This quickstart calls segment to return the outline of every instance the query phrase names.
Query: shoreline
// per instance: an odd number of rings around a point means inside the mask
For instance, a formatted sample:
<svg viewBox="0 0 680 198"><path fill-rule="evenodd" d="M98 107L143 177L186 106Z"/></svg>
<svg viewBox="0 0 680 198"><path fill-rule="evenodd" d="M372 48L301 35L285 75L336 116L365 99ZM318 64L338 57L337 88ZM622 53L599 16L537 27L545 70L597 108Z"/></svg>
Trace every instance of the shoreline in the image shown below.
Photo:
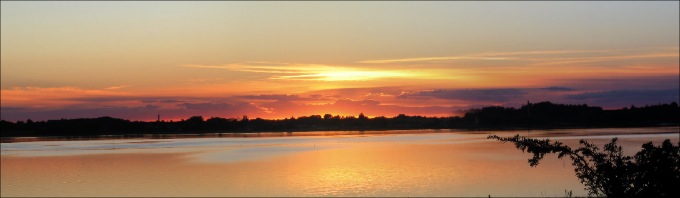
<svg viewBox="0 0 680 198"><path fill-rule="evenodd" d="M466 133L493 132L494 131L523 131L527 132L536 131L569 130L618 129L641 129L660 128L677 129L676 131L662 132L650 132L630 133L633 134L663 134L678 133L680 136L680 125L673 125L669 126L647 126L625 127L570 127L548 128L534 128L530 129L524 128L502 128L468 129L413 129L359 130L316 130L287 132L273 131L251 132L212 132L190 133L157 133L135 134L107 135L77 136L28 136L6 137L0 137L0 143L14 143L29 142L52 141L78 141L99 140L138 139L172 139L195 138L248 138L271 137L293 137L316 136L358 135L382 135L405 134L420 134L443 133L459 132ZM583 134L586 135L603 135L599 133Z"/></svg>

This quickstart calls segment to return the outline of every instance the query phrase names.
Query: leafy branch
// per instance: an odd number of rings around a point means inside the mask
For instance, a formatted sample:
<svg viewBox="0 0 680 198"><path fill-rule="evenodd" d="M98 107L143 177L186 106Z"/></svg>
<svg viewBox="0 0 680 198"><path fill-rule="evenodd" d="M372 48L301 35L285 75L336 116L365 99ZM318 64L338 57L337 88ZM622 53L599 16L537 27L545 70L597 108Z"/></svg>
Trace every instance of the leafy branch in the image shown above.
<svg viewBox="0 0 680 198"><path fill-rule="evenodd" d="M622 147L617 145L617 138L613 138L610 143L605 144L602 151L595 145L583 140L579 141L581 147L574 149L558 141L552 141L548 139L540 140L516 135L512 137L500 137L492 134L488 139L494 139L504 142L513 142L518 150L534 154L528 161L531 167L536 167L546 154L557 154L560 159L566 156L570 157L575 172L581 183L585 185L590 195L604 195L610 197L680 197L680 147L680 143L674 146L668 138L658 147L649 142L642 145L642 149L634 156L623 155Z"/></svg>

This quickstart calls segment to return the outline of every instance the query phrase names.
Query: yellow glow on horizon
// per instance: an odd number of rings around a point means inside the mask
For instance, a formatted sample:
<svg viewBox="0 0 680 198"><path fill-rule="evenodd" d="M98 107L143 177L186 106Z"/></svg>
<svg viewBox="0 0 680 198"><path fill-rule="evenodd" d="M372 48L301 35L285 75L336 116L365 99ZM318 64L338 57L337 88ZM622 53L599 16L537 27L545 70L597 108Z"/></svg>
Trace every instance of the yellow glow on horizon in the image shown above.
<svg viewBox="0 0 680 198"><path fill-rule="evenodd" d="M314 74L300 75L294 75L274 77L270 79L283 80L281 79L300 80L306 80L329 81L355 81L376 79L383 78L406 77L410 77L414 75L403 72L395 71L327 71Z"/></svg>
<svg viewBox="0 0 680 198"><path fill-rule="evenodd" d="M208 69L224 69L245 72L273 74L268 80L291 80L314 81L355 81L370 80L388 78L402 78L425 77L432 75L427 73L412 71L394 70L360 69L355 67L337 66L314 64L299 64L279 63L278 65L275 63L271 65L246 65L238 64L216 65L181 65L184 67Z"/></svg>

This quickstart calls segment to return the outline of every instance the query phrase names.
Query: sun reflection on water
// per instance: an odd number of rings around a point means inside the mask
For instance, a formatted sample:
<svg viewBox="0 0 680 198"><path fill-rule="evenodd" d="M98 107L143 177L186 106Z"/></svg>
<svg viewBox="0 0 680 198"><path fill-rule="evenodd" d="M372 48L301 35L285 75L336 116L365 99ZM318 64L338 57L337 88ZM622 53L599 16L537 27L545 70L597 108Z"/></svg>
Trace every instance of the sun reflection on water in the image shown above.
<svg viewBox="0 0 680 198"><path fill-rule="evenodd" d="M110 141L43 142L2 144L1 196L361 196L563 196L564 190L572 190L576 196L586 195L583 187L578 181L569 163L550 155L537 167L530 167L527 163L530 154L517 151L512 144L504 144L486 140L487 133L439 133L435 134L389 135L369 136L260 138L254 139L176 139L171 141L135 143L116 144L125 148L103 150L99 147L110 147ZM641 141L660 140L667 138L677 138L677 133L641 134L633 129L632 134L618 134L625 148L639 147ZM575 145L582 136L573 132L572 136L560 136L565 144ZM596 136L590 136L597 143L612 137L603 132ZM70 149L52 151L57 143ZM50 151L50 155L36 155L31 153L41 153Z"/></svg>

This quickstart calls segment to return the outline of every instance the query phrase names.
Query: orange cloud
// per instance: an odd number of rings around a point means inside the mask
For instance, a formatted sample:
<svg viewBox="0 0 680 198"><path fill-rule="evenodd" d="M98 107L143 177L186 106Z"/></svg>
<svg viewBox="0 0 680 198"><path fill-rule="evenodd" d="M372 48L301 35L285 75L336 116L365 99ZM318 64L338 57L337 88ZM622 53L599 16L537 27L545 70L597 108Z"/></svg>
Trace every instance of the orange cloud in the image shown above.
<svg viewBox="0 0 680 198"><path fill-rule="evenodd" d="M83 89L75 87L51 87L47 88L43 87L17 87L10 89L4 89L0 90L2 97L2 106L25 106L39 108L61 106L80 103L68 99L77 98L98 97L107 96L105 97L122 96L129 96L134 95L131 92L117 91L123 87L117 87L102 89Z"/></svg>

